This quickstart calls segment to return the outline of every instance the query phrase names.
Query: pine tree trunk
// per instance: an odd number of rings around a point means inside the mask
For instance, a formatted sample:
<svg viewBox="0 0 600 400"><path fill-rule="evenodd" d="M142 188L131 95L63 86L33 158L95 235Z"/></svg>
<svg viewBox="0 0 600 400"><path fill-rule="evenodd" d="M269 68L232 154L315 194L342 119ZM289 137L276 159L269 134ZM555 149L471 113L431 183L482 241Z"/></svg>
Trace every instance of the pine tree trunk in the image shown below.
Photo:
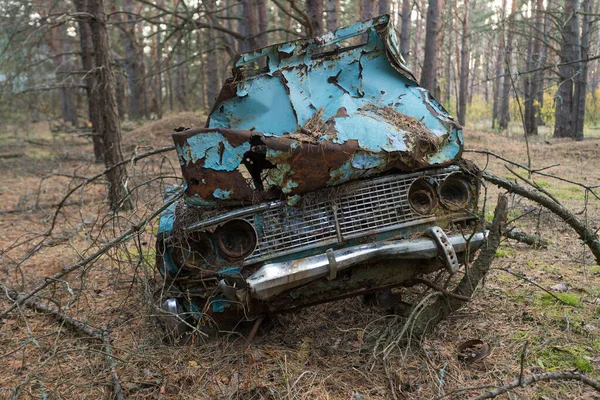
<svg viewBox="0 0 600 400"><path fill-rule="evenodd" d="M340 11L340 0L327 0L327 31L333 31L337 29L339 25Z"/></svg>
<svg viewBox="0 0 600 400"><path fill-rule="evenodd" d="M377 0L363 0L363 6L361 12L361 17L363 21L366 20L370 19L374 17L375 1Z"/></svg>
<svg viewBox="0 0 600 400"><path fill-rule="evenodd" d="M523 95L524 115L525 135L537 135L537 127L534 108L535 104L535 92L534 75L526 73L523 79ZM530 19L528 34L526 38L527 44L526 71L531 71L536 63L535 57L536 34L535 29L538 24L531 23ZM535 7L534 0L531 0L530 5L532 11ZM536 23L538 16L536 13Z"/></svg>
<svg viewBox="0 0 600 400"><path fill-rule="evenodd" d="M425 50L422 74L421 75L421 86L429 90L434 97L438 95L436 87L437 59L437 41L441 23L440 18L440 14L442 6L442 0L429 0L429 5L427 14L426 29Z"/></svg>
<svg viewBox="0 0 600 400"><path fill-rule="evenodd" d="M528 134L533 135L537 135L540 118L540 107L539 100L543 85L543 79L544 73L542 69L533 74L530 90L530 95L532 104L530 113L528 117L531 129L528 130ZM544 28L543 21L544 9L543 0L536 0L535 35L532 35L534 42L531 60L531 69L534 69L542 67L544 62L542 58L542 37Z"/></svg>
<svg viewBox="0 0 600 400"><path fill-rule="evenodd" d="M411 26L412 22L411 20L412 4L412 0L402 0L401 18L402 24L401 24L400 47L400 51L402 56L407 63L409 55L410 49L410 38Z"/></svg>
<svg viewBox="0 0 600 400"><path fill-rule="evenodd" d="M131 209L132 202L125 186L126 178L126 171L125 166L113 167L123 160L121 145L121 132L116 99L115 80L112 63L108 33L106 27L106 19L103 0L88 0L90 13L94 16L91 21L92 41L94 45L94 55L96 67L96 86L93 90L99 91L99 109L103 122L103 130L102 135L104 146L104 161L107 168L113 168L106 174L109 186L109 201L111 209L116 210L121 209Z"/></svg>
<svg viewBox="0 0 600 400"><path fill-rule="evenodd" d="M184 63L184 59L181 52L181 42L176 51L176 59L177 67L175 81L175 91L177 100L180 104L181 110L186 111L188 110L187 96L185 91L186 85L186 77Z"/></svg>
<svg viewBox="0 0 600 400"><path fill-rule="evenodd" d="M379 15L388 14L390 13L390 7L389 0L379 0L378 5L378 7Z"/></svg>
<svg viewBox="0 0 600 400"><path fill-rule="evenodd" d="M421 52L422 33L423 27L423 20L424 18L421 11L424 9L424 5L426 0L416 0L419 5L419 9L417 15L415 34L414 49L413 54L412 52L413 67L412 69L416 77L422 75L422 69L420 68Z"/></svg>
<svg viewBox="0 0 600 400"><path fill-rule="evenodd" d="M92 90L96 85L96 76L94 72L95 64L93 52L93 45L90 24L87 20L79 19L78 21L80 45L80 54L82 62L82 67L85 72L86 91L88 102L88 116L92 126L93 135L92 137L94 157L96 162L102 161L104 152L101 133L102 131L102 119L99 113L99 101L97 91ZM77 12L88 12L88 0L73 0Z"/></svg>
<svg viewBox="0 0 600 400"><path fill-rule="evenodd" d="M461 59L460 64L460 77L459 92L458 115L458 121L460 125L464 126L466 122L466 114L468 91L469 64L470 60L469 43L468 39L469 19L469 0L464 0L464 11L462 23Z"/></svg>
<svg viewBox="0 0 600 400"><path fill-rule="evenodd" d="M247 39L242 46L242 52L244 52L258 48L257 36L258 32L258 20L256 8L251 0L240 0L242 7L241 11L242 13L241 20L239 21L240 27L240 32L244 32Z"/></svg>
<svg viewBox="0 0 600 400"><path fill-rule="evenodd" d="M587 86L588 62L583 62L581 65L580 70L575 83L575 99L576 103L575 114L575 121L574 138L577 140L583 140L584 134L585 111L586 103ZM592 4L593 0L583 0L582 5L583 16L582 19L581 42L579 59L586 59L589 57L590 43L589 35L592 21L591 22Z"/></svg>
<svg viewBox="0 0 600 400"><path fill-rule="evenodd" d="M555 118L554 137L575 137L575 125L573 112L577 112L574 108L575 104L573 97L573 79L575 76L576 68L571 62L577 59L579 40L579 27L577 13L577 0L565 0L564 13L564 21L563 40L560 53L560 59L562 64L559 68L559 73L560 79L556 102Z"/></svg>
<svg viewBox="0 0 600 400"><path fill-rule="evenodd" d="M257 47L261 48L267 46L269 42L267 32L269 28L268 18L267 1L265 0L256 0L256 4L259 24L258 29L259 36L257 38ZM322 8L321 10L321 16L322 14ZM322 30L322 23L321 28Z"/></svg>
<svg viewBox="0 0 600 400"><path fill-rule="evenodd" d="M323 27L324 29L323 21L323 0L306 0L307 13L310 19L313 30L313 35L315 36L323 34Z"/></svg>
<svg viewBox="0 0 600 400"><path fill-rule="evenodd" d="M501 95L500 94L502 78L501 76L503 68L502 68L505 49L504 28L500 26L500 31L498 34L498 49L496 63L494 84L493 91L493 106L492 125L492 129L498 128L498 122L499 124ZM503 0L501 10L500 19L504 19L504 11L506 8L506 0Z"/></svg>
<svg viewBox="0 0 600 400"><path fill-rule="evenodd" d="M509 20L506 45L504 57L504 80L503 82L501 98L499 114L499 121L498 125L499 129L503 130L507 129L510 119L509 104L511 85L511 79L512 47L514 24L517 7L517 0L512 0L511 12Z"/></svg>

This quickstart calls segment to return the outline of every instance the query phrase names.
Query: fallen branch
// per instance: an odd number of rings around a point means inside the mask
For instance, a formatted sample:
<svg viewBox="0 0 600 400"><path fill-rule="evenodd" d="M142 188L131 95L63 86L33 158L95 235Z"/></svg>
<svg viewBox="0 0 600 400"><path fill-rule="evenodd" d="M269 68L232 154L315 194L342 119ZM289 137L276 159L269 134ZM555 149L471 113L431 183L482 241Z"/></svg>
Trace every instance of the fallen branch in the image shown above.
<svg viewBox="0 0 600 400"><path fill-rule="evenodd" d="M37 312L49 314L59 321L64 323L71 328L88 336L98 339L103 340L103 332L100 331L91 327L85 323L75 319L57 308L42 303L32 299L30 299L24 302L25 306ZM12 289L4 287L3 286L4 296L10 300L17 301L21 295Z"/></svg>
<svg viewBox="0 0 600 400"><path fill-rule="evenodd" d="M492 269L503 271L508 273L533 285L537 287L541 290L545 292L559 302L565 305L569 306L574 307L574 305L567 302L554 294L547 289L520 273L515 272L508 268L496 267Z"/></svg>
<svg viewBox="0 0 600 400"><path fill-rule="evenodd" d="M183 194L183 190L178 192L165 201L162 207L155 211L151 215L132 226L124 233L96 251L91 255L80 261L74 264L64 267L58 272L51 277L45 278L43 282L38 285L27 293L20 296L6 310L0 314L0 320L4 319L9 313L19 306L23 304L38 292L44 289L54 282L60 279L64 276L78 269L91 263L117 245L128 239L130 235L140 231L148 222L155 218L178 199Z"/></svg>
<svg viewBox="0 0 600 400"><path fill-rule="evenodd" d="M442 293L447 296L452 297L458 300L463 301L470 301L471 299L470 297L462 296L449 291L446 289L437 285L430 281L425 279L420 278L416 278L412 280L416 283L425 285L432 289Z"/></svg>
<svg viewBox="0 0 600 400"><path fill-rule="evenodd" d="M515 240L521 243L527 244L534 247L539 248L547 248L550 243L549 241L538 236L534 235L527 234L519 231L509 230L503 233L507 238Z"/></svg>
<svg viewBox="0 0 600 400"><path fill-rule="evenodd" d="M483 178L492 183L511 192L536 202L556 214L575 230L585 244L589 247L597 262L600 266L600 241L596 233L589 229L584 223L580 221L568 210L565 207L540 193L534 191L487 172L483 172Z"/></svg>
<svg viewBox="0 0 600 400"><path fill-rule="evenodd" d="M11 153L7 154L0 154L0 158L2 159L17 158L21 157L23 155L20 153Z"/></svg>
<svg viewBox="0 0 600 400"><path fill-rule="evenodd" d="M523 387L540 381L559 380L577 380L591 387L600 392L600 382L594 380L582 374L570 372L548 372L546 373L528 375L530 376L521 377L509 383L474 397L472 400L481 400L494 398L509 391L518 387Z"/></svg>
<svg viewBox="0 0 600 400"><path fill-rule="evenodd" d="M113 386L113 400L124 400L124 395L122 386L117 372L116 365L116 361L113 355L110 335L106 326L102 327L102 337L104 344L105 353L108 360L111 373L111 382Z"/></svg>
<svg viewBox="0 0 600 400"><path fill-rule="evenodd" d="M496 207L492 224L489 228L488 240L483 246L475 262L466 270L464 275L452 293L456 295L452 297L448 296L437 296L434 301L424 306L423 308L413 320L411 334L416 338L420 340L428 333L434 329L440 321L453 312L461 308L465 303L464 298L471 298L476 288L488 272L495 257L495 253L500 243L504 224L506 221L508 209L508 201L506 195L500 194L498 197L498 203Z"/></svg>

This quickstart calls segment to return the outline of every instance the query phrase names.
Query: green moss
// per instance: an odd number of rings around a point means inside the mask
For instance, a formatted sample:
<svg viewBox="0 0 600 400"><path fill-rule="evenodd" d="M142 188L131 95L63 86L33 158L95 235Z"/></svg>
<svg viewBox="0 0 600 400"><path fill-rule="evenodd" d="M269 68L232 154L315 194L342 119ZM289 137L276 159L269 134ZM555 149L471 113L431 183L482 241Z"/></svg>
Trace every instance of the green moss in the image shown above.
<svg viewBox="0 0 600 400"><path fill-rule="evenodd" d="M578 200L582 201L585 200L585 194L584 189L578 186L572 185L554 185L545 189L558 199L561 200Z"/></svg>
<svg viewBox="0 0 600 400"><path fill-rule="evenodd" d="M515 255L515 251L513 248L507 247L499 247L496 251L495 255L497 258L501 258L510 257Z"/></svg>
<svg viewBox="0 0 600 400"><path fill-rule="evenodd" d="M546 188L551 186L551 183L548 181L543 179L535 179L535 181L533 181L541 187L544 188Z"/></svg>
<svg viewBox="0 0 600 400"><path fill-rule="evenodd" d="M580 299L577 295L566 293L556 293L555 296L568 305L576 307L580 307L582 304ZM559 303L554 297L547 293L543 293L541 297L542 300L541 305L551 305Z"/></svg>
<svg viewBox="0 0 600 400"><path fill-rule="evenodd" d="M543 368L549 370L566 370L575 367L578 371L586 373L593 371L593 366L590 361L585 347L576 345L569 345L565 346L554 346L543 349L536 354L536 363Z"/></svg>
<svg viewBox="0 0 600 400"><path fill-rule="evenodd" d="M584 373L588 373L592 371L593 369L592 363L588 360L584 358L575 358L573 361L573 366L580 372Z"/></svg>

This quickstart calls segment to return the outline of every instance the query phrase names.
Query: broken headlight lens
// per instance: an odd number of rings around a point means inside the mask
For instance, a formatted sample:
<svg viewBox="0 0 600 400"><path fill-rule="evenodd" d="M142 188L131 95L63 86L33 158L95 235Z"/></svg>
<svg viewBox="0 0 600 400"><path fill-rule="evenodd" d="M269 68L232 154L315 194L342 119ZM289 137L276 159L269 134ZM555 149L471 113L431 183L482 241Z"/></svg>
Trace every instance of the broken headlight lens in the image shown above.
<svg viewBox="0 0 600 400"><path fill-rule="evenodd" d="M233 261L240 260L250 255L255 249L257 242L257 235L255 229L249 222L239 219L235 219L225 223L217 229L216 233L218 246L223 258L229 261Z"/></svg>
<svg viewBox="0 0 600 400"><path fill-rule="evenodd" d="M450 175L441 183L439 191L442 205L452 211L458 211L466 208L468 205L472 197L471 193L472 189L472 185L469 178L461 173L455 173Z"/></svg>
<svg viewBox="0 0 600 400"><path fill-rule="evenodd" d="M411 208L419 214L424 215L431 214L434 209L437 205L437 196L434 187L425 178L419 178L412 183L409 189L408 198Z"/></svg>
<svg viewBox="0 0 600 400"><path fill-rule="evenodd" d="M216 255L212 241L210 237L204 233L200 232L193 232L173 246L173 262L180 268L187 266L198 267L210 263L215 260Z"/></svg>

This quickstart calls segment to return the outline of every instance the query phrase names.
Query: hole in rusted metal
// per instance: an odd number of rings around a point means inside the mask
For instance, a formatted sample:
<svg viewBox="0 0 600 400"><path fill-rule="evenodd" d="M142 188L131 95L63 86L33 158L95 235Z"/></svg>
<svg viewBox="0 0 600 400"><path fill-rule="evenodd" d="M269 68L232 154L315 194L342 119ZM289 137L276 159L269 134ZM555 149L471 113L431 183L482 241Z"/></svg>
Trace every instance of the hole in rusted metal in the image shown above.
<svg viewBox="0 0 600 400"><path fill-rule="evenodd" d="M262 176L262 171L266 169L270 169L276 166L266 159L267 148L260 136L252 136L250 140L251 149L243 155L243 163L250 175L254 184L255 189L259 191L264 191L264 188Z"/></svg>

